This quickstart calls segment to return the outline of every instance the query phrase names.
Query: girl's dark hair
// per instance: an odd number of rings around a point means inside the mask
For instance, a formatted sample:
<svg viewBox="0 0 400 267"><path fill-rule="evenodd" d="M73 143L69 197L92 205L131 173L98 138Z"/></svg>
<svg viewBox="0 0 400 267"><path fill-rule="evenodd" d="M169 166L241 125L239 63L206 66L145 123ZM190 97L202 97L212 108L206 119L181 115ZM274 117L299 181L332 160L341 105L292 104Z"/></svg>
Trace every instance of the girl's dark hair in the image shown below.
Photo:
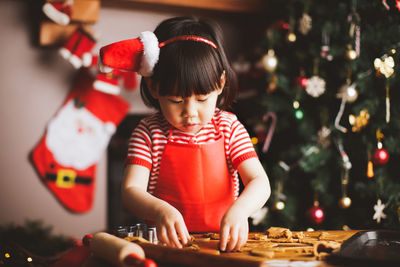
<svg viewBox="0 0 400 267"><path fill-rule="evenodd" d="M155 65L153 75L149 78L151 79L153 88L158 90L158 94L162 96L170 95L172 96L189 97L193 94L207 94L217 89L220 85L220 77L225 70L226 80L224 89L217 102L217 106L222 109L227 109L233 102L235 98L237 89L237 78L228 61L222 43L222 32L218 25L212 22L190 16L186 16L167 19L158 25L154 32L160 43L176 36L187 35L193 35L202 37L212 41L217 45L217 49L206 43L194 41L176 41L168 44L160 48L159 62ZM146 83L143 77L140 85L141 95L146 105L161 110L158 101L152 97Z"/></svg>

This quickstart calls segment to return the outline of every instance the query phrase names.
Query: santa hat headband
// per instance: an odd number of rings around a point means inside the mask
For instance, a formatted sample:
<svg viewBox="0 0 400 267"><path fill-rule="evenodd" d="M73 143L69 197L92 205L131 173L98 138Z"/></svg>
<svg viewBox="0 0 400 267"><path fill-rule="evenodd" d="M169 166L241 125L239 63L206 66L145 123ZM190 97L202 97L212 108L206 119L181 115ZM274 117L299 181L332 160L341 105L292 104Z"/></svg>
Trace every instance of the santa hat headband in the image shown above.
<svg viewBox="0 0 400 267"><path fill-rule="evenodd" d="M153 32L145 31L147 32L142 32L138 38L134 39L125 40L113 43L103 47L100 49L99 66L100 71L104 72L108 72L114 69L133 71L137 72L141 75L147 77L152 75L153 69L159 58L160 48L161 48L173 42L180 41L192 41L205 43L216 49L219 49L214 42L200 36L188 35L177 36L169 39L163 42L159 43L157 38Z"/></svg>

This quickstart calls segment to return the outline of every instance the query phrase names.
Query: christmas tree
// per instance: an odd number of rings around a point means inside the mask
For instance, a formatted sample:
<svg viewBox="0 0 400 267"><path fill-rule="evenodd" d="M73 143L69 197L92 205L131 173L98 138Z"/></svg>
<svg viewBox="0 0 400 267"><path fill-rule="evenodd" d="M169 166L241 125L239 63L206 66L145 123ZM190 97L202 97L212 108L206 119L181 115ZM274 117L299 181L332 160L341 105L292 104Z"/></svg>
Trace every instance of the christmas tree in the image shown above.
<svg viewBox="0 0 400 267"><path fill-rule="evenodd" d="M400 1L316 1L293 1L268 1L265 34L259 44L252 49L252 53L235 62L234 67L238 71L241 88L254 88L256 94L239 102L237 107L240 118L249 130L260 158L270 178L272 193L267 205L268 213L260 227L281 226L302 230L310 227L320 229L340 229L347 227L354 229L388 228L399 229L400 223L400 116L400 81L399 77L400 51ZM250 102L253 108L240 113Z"/></svg>

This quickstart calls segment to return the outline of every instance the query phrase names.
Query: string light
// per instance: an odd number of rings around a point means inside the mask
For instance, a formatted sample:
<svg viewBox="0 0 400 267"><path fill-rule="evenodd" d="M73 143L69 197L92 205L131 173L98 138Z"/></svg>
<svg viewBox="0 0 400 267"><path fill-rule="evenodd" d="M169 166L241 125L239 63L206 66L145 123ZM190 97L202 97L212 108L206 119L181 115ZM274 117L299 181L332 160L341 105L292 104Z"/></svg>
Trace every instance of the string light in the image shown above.
<svg viewBox="0 0 400 267"><path fill-rule="evenodd" d="M8 253L6 253L5 252L4 257L8 259L9 258L12 256Z"/></svg>
<svg viewBox="0 0 400 267"><path fill-rule="evenodd" d="M296 119L301 120L304 116L304 114L302 110L298 109L295 111L295 115Z"/></svg>
<svg viewBox="0 0 400 267"><path fill-rule="evenodd" d="M27 260L27 262L32 262L34 260L30 257L28 257Z"/></svg>

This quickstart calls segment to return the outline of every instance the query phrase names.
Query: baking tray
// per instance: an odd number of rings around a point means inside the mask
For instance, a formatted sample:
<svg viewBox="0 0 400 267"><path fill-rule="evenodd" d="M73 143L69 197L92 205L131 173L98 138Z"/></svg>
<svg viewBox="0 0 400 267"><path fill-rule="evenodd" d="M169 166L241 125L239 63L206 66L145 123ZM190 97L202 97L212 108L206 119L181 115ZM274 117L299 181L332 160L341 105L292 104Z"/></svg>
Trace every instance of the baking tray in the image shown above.
<svg viewBox="0 0 400 267"><path fill-rule="evenodd" d="M376 231L366 231L358 232L342 244L340 250L332 254L328 259L328 261L338 261L342 263L353 265L372 266L370 265L379 266L400 266L400 231L382 230L378 230Z"/></svg>

